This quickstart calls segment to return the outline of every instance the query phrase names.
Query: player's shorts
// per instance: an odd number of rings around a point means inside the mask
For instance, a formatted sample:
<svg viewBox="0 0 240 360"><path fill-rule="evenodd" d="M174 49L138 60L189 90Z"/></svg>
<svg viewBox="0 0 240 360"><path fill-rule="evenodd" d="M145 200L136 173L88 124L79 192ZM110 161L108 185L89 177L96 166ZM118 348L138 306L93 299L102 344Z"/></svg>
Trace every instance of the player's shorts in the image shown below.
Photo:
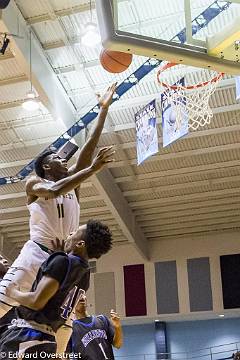
<svg viewBox="0 0 240 360"><path fill-rule="evenodd" d="M13 323L1 334L0 343L0 350L1 358L4 359L33 358L39 359L44 358L57 358L55 357L50 354L56 354L57 344L56 346L55 336L54 332L50 328L45 325L37 324L36 326L31 323L28 323L24 320L18 319L17 321L15 318L15 323ZM26 354L33 354L32 356Z"/></svg>
<svg viewBox="0 0 240 360"><path fill-rule="evenodd" d="M30 291L33 284L36 278L39 269L43 262L51 255L36 243L30 240L25 243L25 244L16 260L13 263L5 275L0 283L0 316L4 315L11 307L19 305L15 301L10 298L5 296L6 287L12 282L16 283L19 287L21 291Z"/></svg>

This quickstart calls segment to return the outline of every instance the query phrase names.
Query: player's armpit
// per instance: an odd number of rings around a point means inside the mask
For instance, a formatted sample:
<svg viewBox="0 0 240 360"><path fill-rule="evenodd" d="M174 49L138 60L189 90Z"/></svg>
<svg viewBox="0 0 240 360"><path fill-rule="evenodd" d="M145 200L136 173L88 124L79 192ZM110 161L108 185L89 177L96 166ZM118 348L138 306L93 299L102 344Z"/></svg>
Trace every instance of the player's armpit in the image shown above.
<svg viewBox="0 0 240 360"><path fill-rule="evenodd" d="M26 192L28 196L45 197L52 198L56 197L56 195L53 190L52 188L52 184L43 181L39 178L37 177L33 177L29 179L26 184Z"/></svg>

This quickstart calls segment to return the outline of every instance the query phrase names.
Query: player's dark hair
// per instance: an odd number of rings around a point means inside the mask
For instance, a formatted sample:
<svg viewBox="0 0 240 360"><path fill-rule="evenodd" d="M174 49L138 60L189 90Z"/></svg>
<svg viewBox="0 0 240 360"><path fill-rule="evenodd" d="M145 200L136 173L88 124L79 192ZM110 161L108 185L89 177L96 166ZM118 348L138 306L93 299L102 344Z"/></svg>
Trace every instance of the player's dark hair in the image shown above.
<svg viewBox="0 0 240 360"><path fill-rule="evenodd" d="M6 258L5 260L0 254L0 279L2 279L6 273L8 269L8 266L5 266L7 265L3 263L6 262Z"/></svg>
<svg viewBox="0 0 240 360"><path fill-rule="evenodd" d="M45 158L50 155L55 153L55 151L49 149L45 151L36 158L35 161L34 165L35 171L38 177L44 178L45 174L45 172L43 168L43 164L45 163Z"/></svg>
<svg viewBox="0 0 240 360"><path fill-rule="evenodd" d="M87 227L83 239L84 237L85 244L89 258L98 258L102 255L107 253L112 247L112 234L110 230L107 225L104 224L97 220L89 220L87 223Z"/></svg>
<svg viewBox="0 0 240 360"><path fill-rule="evenodd" d="M239 351L235 353L233 353L232 358L235 360L239 360L240 358L240 351Z"/></svg>

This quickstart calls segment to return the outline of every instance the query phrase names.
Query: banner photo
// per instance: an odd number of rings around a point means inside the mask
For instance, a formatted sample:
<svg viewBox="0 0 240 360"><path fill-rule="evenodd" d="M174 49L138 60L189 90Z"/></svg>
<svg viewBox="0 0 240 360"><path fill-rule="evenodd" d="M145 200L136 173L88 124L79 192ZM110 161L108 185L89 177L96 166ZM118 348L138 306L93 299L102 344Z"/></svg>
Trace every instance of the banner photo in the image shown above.
<svg viewBox="0 0 240 360"><path fill-rule="evenodd" d="M135 115L136 132L137 148L137 160L138 166L145 160L152 155L158 153L158 141L156 117L156 102L157 101L153 100L137 113Z"/></svg>
<svg viewBox="0 0 240 360"><path fill-rule="evenodd" d="M168 102L168 95L167 97L169 91L173 92L175 90L167 90L161 94L161 98L162 120L163 142L163 148L169 145L173 142L185 135L188 134L188 115L185 107L184 106L184 99L182 104L179 104L179 101L176 97L176 103L172 104ZM178 83L184 86L184 77Z"/></svg>
<svg viewBox="0 0 240 360"><path fill-rule="evenodd" d="M235 78L236 84L236 100L240 100L240 76L239 76Z"/></svg>

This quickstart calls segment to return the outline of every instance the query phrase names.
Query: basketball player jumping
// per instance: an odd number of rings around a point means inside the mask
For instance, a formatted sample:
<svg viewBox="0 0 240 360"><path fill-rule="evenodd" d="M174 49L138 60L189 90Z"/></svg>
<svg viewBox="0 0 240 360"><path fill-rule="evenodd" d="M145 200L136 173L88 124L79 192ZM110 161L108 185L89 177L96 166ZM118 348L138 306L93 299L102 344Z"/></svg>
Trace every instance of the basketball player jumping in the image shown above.
<svg viewBox="0 0 240 360"><path fill-rule="evenodd" d="M74 355L81 354L81 360L114 360L114 356L112 346L113 346L119 349L122 345L123 341L123 337L120 319L117 313L115 313L112 309L110 313L111 319L109 320L105 315L91 316L87 313L87 299L84 293L77 303L75 310L76 320L74 320L72 325L73 329L72 335L68 344L67 353L71 353Z"/></svg>
<svg viewBox="0 0 240 360"><path fill-rule="evenodd" d="M80 183L97 171L108 161L112 154L111 148L106 148L100 151L91 166L92 157L100 137L111 101L116 87L116 83L109 87L106 93L99 99L100 111L97 122L89 138L81 150L76 164L68 169L66 160L59 157L58 154L51 151L44 153L37 158L35 164L35 170L37 175L30 178L26 184L27 202L30 213L30 240L26 242L19 256L12 265L0 285L0 314L4 314L10 307L17 304L7 297L5 293L7 287L13 281L19 285L22 290L30 291L40 265L46 260L53 250L53 246L52 242L57 238L63 240L72 232L78 228L80 215L79 198L79 193Z"/></svg>
<svg viewBox="0 0 240 360"><path fill-rule="evenodd" d="M0 321L0 354L4 354L6 359L14 358L31 357L30 354L34 354L35 358L40 359L39 353L44 354L46 358L50 358L47 354L51 354L56 354L56 349L55 332L64 324L78 300L82 290L86 291L89 286L90 269L88 263L88 259L95 258L99 258L110 250L112 245L112 237L108 227L98 221L90 220L86 225L80 226L78 230L68 237L65 243L65 250L69 255L62 252L56 252L49 257L41 266L39 270L31 292L21 292L12 282L7 291L7 296L11 289L11 297L21 305L11 311L15 311L15 315L10 324L6 327L6 321L7 313Z"/></svg>

